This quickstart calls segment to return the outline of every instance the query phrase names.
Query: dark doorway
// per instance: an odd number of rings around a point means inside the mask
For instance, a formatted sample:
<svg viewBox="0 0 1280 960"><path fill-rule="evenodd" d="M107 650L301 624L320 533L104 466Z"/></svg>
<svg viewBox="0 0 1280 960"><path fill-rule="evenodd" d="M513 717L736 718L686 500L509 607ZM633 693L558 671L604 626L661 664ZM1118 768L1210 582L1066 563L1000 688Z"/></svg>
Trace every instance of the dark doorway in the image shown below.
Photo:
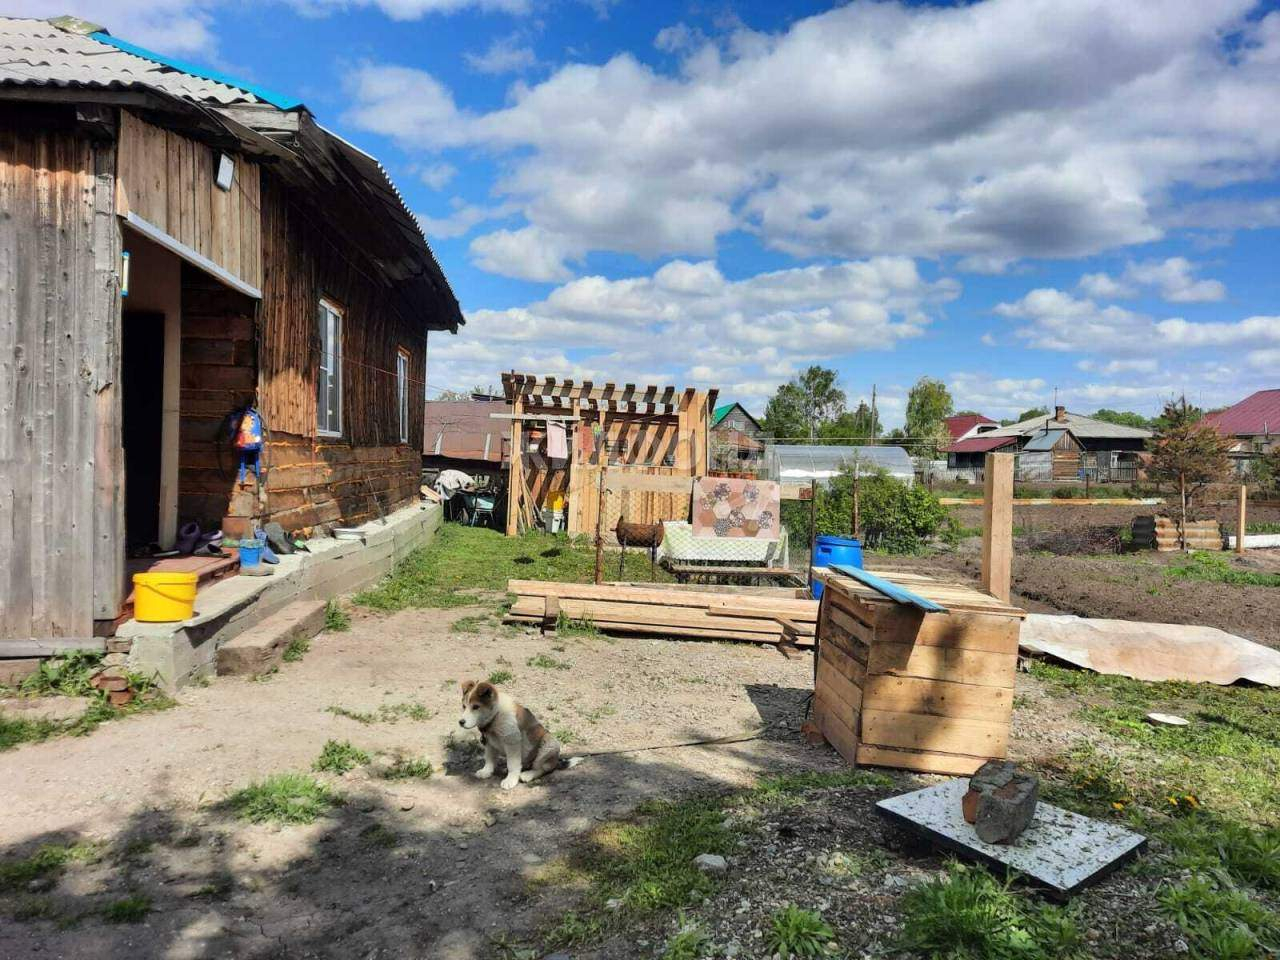
<svg viewBox="0 0 1280 960"><path fill-rule="evenodd" d="M164 314L126 310L123 315L122 384L122 435L125 465L125 509L127 545L130 549L149 545L158 541L160 496L164 353Z"/></svg>

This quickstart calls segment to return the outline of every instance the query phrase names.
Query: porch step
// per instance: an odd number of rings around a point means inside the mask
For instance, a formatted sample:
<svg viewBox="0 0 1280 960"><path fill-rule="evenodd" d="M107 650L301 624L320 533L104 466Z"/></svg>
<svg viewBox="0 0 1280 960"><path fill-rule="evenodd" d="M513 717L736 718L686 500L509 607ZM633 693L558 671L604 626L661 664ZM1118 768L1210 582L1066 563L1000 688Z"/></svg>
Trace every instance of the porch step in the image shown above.
<svg viewBox="0 0 1280 960"><path fill-rule="evenodd" d="M309 638L322 631L325 621L325 601L295 601L217 648L216 673L221 676L259 676L270 671L280 663L287 645L296 638Z"/></svg>

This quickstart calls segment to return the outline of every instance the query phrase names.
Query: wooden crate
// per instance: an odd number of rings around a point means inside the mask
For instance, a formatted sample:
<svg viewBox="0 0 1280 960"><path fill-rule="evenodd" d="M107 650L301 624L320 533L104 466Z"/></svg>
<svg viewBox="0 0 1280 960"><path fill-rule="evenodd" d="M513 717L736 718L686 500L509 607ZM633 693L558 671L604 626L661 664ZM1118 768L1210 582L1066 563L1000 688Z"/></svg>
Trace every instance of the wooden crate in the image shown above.
<svg viewBox="0 0 1280 960"><path fill-rule="evenodd" d="M877 571L878 575L948 608L947 613L928 613L893 601L854 580L831 570L815 571L825 584L817 626L818 652L815 686L815 720L827 741L851 764L892 766L921 772L970 775L988 759L1006 757L1016 670L1018 637L1025 612L971 588L907 572Z"/></svg>

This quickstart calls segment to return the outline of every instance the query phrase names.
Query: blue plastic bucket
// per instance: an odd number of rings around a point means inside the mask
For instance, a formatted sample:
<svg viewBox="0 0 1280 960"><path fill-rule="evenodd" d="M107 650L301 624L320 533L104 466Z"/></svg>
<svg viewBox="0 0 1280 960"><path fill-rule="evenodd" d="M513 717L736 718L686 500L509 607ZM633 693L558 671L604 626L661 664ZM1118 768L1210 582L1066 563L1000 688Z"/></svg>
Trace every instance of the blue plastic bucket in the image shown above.
<svg viewBox="0 0 1280 960"><path fill-rule="evenodd" d="M262 559L263 547L263 541L258 539L242 539L239 545L239 558L241 567L253 567L259 565Z"/></svg>
<svg viewBox="0 0 1280 960"><path fill-rule="evenodd" d="M827 535L820 535L816 539L812 566L827 567L837 564L851 566L861 569L863 565L863 555L861 543L856 539ZM815 579L812 585L813 597L821 598L823 586L821 582Z"/></svg>

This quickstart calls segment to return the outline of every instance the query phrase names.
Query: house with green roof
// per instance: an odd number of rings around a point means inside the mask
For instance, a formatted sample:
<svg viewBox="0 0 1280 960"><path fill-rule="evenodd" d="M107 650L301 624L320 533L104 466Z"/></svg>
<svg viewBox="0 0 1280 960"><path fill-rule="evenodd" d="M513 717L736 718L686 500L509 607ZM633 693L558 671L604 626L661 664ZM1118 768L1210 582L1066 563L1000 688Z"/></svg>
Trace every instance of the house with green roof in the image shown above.
<svg viewBox="0 0 1280 960"><path fill-rule="evenodd" d="M710 433L711 455L710 460L712 469L718 472L755 476L759 474L765 451L765 433L757 419L739 403L732 402L715 407L712 415Z"/></svg>

